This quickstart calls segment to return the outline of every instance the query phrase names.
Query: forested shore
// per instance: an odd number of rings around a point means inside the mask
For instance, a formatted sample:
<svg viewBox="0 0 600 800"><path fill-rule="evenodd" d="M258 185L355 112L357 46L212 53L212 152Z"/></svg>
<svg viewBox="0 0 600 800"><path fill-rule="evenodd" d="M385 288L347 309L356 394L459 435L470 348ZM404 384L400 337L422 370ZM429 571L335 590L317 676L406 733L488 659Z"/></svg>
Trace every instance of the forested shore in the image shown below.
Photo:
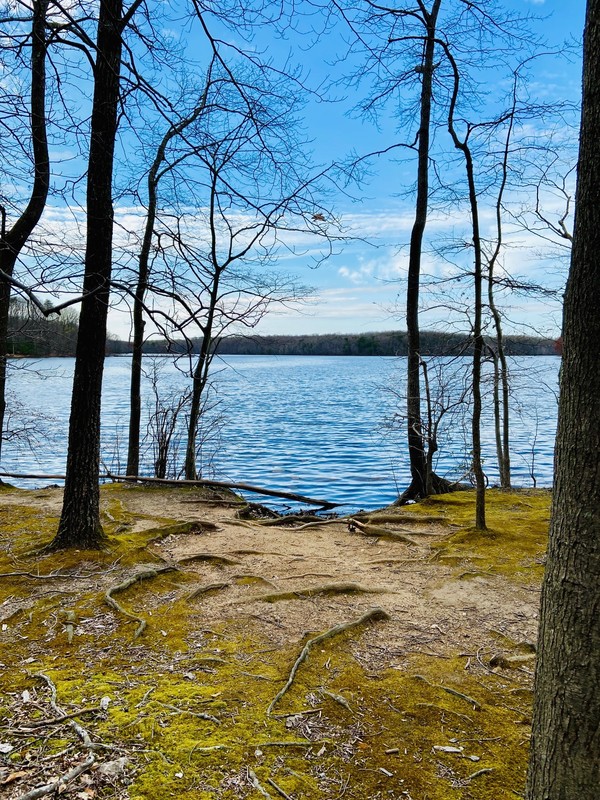
<svg viewBox="0 0 600 800"><path fill-rule="evenodd" d="M234 335L214 340L214 351L222 355L351 356L406 356L408 351L406 331L385 331L356 334L318 334L296 335ZM23 307L15 308L10 320L9 354L15 356L42 357L74 357L77 335L77 318L73 312L56 317L46 318L38 314L28 313ZM469 334L438 331L422 331L421 336L421 348L423 356L472 354L473 341ZM506 354L511 355L558 355L557 341L549 338L516 335L505 337ZM202 339L186 340L149 339L144 345L145 354L196 353L200 351ZM130 354L134 348L131 342L109 336L106 345L106 355Z"/></svg>

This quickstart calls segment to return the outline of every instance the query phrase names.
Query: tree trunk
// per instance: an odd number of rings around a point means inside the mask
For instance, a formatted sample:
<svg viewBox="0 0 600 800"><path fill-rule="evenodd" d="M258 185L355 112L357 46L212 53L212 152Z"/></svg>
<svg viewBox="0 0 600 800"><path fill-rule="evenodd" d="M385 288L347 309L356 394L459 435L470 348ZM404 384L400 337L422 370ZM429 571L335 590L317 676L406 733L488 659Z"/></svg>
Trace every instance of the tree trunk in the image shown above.
<svg viewBox="0 0 600 800"><path fill-rule="evenodd" d="M475 527L479 530L486 530L485 497L486 482L482 463L481 440L481 419L482 407L481 384L481 368L484 345L482 330L482 313L483 309L482 288L483 277L482 272L482 257L478 206L474 175L474 168L470 149L465 141L463 146L469 190L473 236L474 260L474 307L473 338L474 342L472 368L472 391L473 401L472 424L472 462L476 485L476 510Z"/></svg>
<svg viewBox="0 0 600 800"><path fill-rule="evenodd" d="M6 378L8 343L8 325L11 291L10 279L13 275L15 264L24 245L41 218L46 202L49 186L50 172L46 125L45 95L46 91L46 20L48 0L34 0L31 42L31 91L30 100L32 145L33 153L34 181L28 205L9 231L6 231L6 212L2 207L2 225L0 239L0 269L6 277L0 277L0 456L1 452L6 406Z"/></svg>
<svg viewBox="0 0 600 800"><path fill-rule="evenodd" d="M435 47L436 26L441 0L434 0L431 12L425 16L427 28L424 47L418 140L417 192L414 223L411 233L407 285L406 308L407 344L407 433L411 478L411 484L402 496L403 500L427 496L427 465L421 415L419 301L422 243L427 218L429 194L429 159L431 110Z"/></svg>
<svg viewBox="0 0 600 800"><path fill-rule="evenodd" d="M54 548L92 548L101 546L103 538L99 509L100 411L112 260L113 211L112 200L112 179L119 95L122 39L122 0L101 0L99 14L87 184L87 231L83 293L80 316L70 420L64 500L58 531L53 543Z"/></svg>
<svg viewBox="0 0 600 800"><path fill-rule="evenodd" d="M600 249L600 207L597 202L600 172L600 0L588 0L584 48L583 99L575 228L570 274L565 298L559 417L555 461L555 481L547 567L543 586L530 765L527 792L527 800L597 800L600 784L600 357L600 278L598 260Z"/></svg>

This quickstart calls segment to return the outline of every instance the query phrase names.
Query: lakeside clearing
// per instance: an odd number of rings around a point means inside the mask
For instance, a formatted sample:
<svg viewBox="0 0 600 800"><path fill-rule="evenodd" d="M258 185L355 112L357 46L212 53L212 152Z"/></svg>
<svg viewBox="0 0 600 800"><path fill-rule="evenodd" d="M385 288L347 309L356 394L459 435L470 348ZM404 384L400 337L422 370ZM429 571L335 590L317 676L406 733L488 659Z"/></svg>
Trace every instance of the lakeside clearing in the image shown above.
<svg viewBox="0 0 600 800"><path fill-rule="evenodd" d="M198 800L270 797L441 800L507 800L523 793L527 761L537 617L551 498L548 491L488 492L490 532L473 531L474 495L470 491L440 496L415 505L315 523L299 518L272 520L246 518L244 502L225 492L109 485L102 488L102 519L110 541L105 551L42 553L56 530L61 502L61 489L0 489L0 605L2 677L0 779L6 799L15 800L70 773L64 797Z"/></svg>

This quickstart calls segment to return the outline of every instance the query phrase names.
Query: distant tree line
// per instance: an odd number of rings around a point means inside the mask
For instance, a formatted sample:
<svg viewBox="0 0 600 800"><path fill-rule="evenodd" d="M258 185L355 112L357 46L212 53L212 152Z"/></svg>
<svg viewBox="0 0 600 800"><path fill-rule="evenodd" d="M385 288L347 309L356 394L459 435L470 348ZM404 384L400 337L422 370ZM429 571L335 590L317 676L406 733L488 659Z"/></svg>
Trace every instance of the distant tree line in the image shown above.
<svg viewBox="0 0 600 800"><path fill-rule="evenodd" d="M405 356L407 352L407 334L403 331L387 331L356 334L334 334L247 336L236 335L220 338L215 345L216 353L223 355L378 356ZM466 334L431 331L424 331L421 335L422 356L472 354L472 338ZM506 350L508 355L557 355L557 346L555 340L530 336L506 336ZM188 344L182 340L170 342L163 340L149 340L144 346L144 351L149 354L197 352L201 341L192 339ZM108 353L115 354L131 352L129 344L122 341L108 341Z"/></svg>
<svg viewBox="0 0 600 800"><path fill-rule="evenodd" d="M234 335L216 339L213 352L224 355L345 356L407 356L407 334L403 330L354 334L326 334L251 336ZM52 356L74 356L78 326L76 313L68 308L61 315L47 318L26 303L16 300L11 303L9 330L10 354L35 357ZM472 355L472 338L467 334L424 330L421 334L422 356ZM559 351L557 342L552 339L522 335L506 337L506 355L556 355ZM182 340L151 339L144 344L143 352L150 355L164 354L199 353L202 343L201 339ZM131 354L133 345L129 342L109 336L106 346L107 355Z"/></svg>

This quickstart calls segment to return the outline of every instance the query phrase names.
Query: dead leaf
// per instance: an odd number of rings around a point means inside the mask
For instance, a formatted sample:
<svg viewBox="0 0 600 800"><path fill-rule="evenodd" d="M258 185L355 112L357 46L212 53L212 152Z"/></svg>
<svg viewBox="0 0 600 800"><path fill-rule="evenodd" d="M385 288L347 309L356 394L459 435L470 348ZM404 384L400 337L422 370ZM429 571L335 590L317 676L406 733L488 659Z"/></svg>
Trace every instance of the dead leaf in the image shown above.
<svg viewBox="0 0 600 800"><path fill-rule="evenodd" d="M29 774L27 771L17 771L19 772L14 772L8 775L4 780L0 782L0 785L4 786L12 783Z"/></svg>

